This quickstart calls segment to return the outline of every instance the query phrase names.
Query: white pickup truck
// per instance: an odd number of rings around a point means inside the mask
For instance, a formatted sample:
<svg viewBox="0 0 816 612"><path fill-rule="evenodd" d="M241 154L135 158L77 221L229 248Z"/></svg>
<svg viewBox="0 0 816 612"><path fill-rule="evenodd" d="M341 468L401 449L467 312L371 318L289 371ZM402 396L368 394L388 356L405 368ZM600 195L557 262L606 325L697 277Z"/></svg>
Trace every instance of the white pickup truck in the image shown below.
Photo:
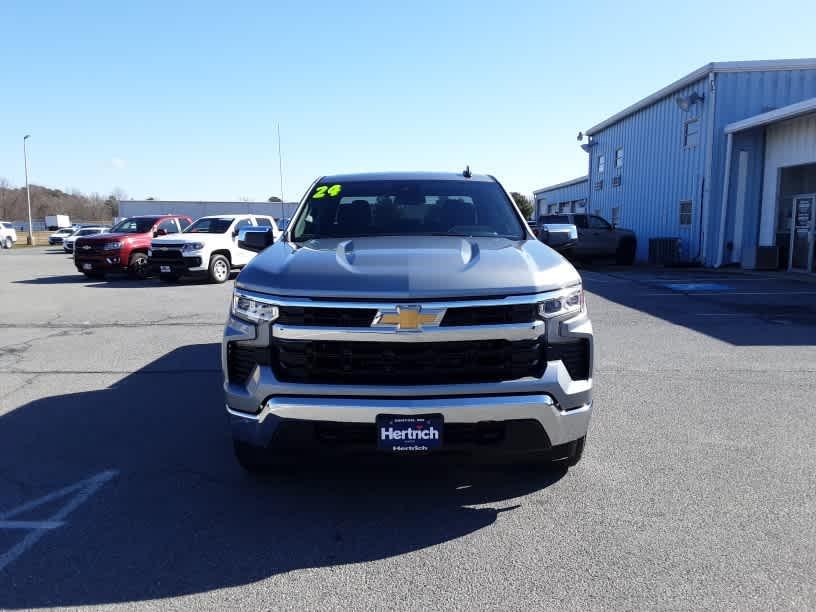
<svg viewBox="0 0 816 612"><path fill-rule="evenodd" d="M238 235L241 229L253 227L271 227L276 240L280 235L280 231L274 218L270 216L239 214L200 217L181 233L159 237L153 240L148 255L150 268L162 281L172 282L177 280L182 276L207 276L211 283L224 283L229 277L231 270L243 268L257 253L238 247Z"/></svg>
<svg viewBox="0 0 816 612"><path fill-rule="evenodd" d="M0 221L0 248L4 248L11 249L17 240L17 234L11 222Z"/></svg>

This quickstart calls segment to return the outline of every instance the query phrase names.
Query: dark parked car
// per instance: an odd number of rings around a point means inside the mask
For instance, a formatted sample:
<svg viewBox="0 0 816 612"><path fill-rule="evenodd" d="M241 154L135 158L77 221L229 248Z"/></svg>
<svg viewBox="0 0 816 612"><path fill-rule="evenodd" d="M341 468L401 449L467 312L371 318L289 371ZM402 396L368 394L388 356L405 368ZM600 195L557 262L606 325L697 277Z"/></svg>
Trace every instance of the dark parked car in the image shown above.
<svg viewBox="0 0 816 612"><path fill-rule="evenodd" d="M600 216L580 213L554 214L540 216L539 225L546 224L572 224L576 226L578 234L578 240L567 255L579 259L591 259L597 257L615 257L616 263L624 265L630 265L634 262L637 246L636 236L633 231L614 226Z"/></svg>

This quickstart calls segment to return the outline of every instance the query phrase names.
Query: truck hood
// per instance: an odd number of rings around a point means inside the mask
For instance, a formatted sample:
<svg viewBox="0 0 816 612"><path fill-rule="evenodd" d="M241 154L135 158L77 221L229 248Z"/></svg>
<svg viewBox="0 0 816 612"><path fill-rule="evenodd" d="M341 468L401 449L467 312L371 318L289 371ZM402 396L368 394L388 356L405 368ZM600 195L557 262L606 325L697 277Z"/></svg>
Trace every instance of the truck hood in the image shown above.
<svg viewBox="0 0 816 612"><path fill-rule="evenodd" d="M123 233L103 233L94 235L78 237L85 241L85 240L93 242L109 242L119 240L126 238L142 238L147 234Z"/></svg>
<svg viewBox="0 0 816 612"><path fill-rule="evenodd" d="M414 236L314 240L298 245L282 241L273 245L257 256L244 268L236 281L237 287L259 292L286 296L382 299L407 299L499 296L528 294L558 289L581 281L578 273L563 257L542 243L534 240L516 241L500 238L445 237Z"/></svg>
<svg viewBox="0 0 816 612"><path fill-rule="evenodd" d="M157 245L166 244L181 244L198 242L203 243L222 241L232 234L189 233L177 233L153 238L152 243Z"/></svg>

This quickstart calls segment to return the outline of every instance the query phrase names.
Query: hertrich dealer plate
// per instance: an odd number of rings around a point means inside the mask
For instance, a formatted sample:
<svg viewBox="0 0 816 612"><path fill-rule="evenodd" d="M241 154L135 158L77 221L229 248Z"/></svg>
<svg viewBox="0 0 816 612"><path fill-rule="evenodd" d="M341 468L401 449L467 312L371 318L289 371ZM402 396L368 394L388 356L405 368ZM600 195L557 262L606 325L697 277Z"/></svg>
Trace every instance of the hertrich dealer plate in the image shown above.
<svg viewBox="0 0 816 612"><path fill-rule="evenodd" d="M444 423L443 415L406 416L402 415L378 415L376 419L378 443L378 448L384 451L398 453L421 453L435 450L441 448Z"/></svg>

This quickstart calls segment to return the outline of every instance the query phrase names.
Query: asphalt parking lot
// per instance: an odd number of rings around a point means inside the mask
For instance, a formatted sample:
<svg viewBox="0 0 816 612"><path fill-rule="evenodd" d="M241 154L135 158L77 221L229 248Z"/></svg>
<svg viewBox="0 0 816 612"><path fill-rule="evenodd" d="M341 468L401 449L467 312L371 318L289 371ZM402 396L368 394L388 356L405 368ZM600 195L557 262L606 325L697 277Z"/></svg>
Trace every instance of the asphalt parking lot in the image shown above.
<svg viewBox="0 0 816 612"><path fill-rule="evenodd" d="M234 461L221 400L218 348L232 283L163 285L157 281L89 280L76 273L69 258L49 249L22 249L0 253L0 608L100 605L164 609L201 608L487 609L812 608L816 605L816 418L816 282L773 274L597 268L582 271L597 337L595 412L583 461L568 472L521 466L433 462L329 465L258 480L245 475Z"/></svg>

